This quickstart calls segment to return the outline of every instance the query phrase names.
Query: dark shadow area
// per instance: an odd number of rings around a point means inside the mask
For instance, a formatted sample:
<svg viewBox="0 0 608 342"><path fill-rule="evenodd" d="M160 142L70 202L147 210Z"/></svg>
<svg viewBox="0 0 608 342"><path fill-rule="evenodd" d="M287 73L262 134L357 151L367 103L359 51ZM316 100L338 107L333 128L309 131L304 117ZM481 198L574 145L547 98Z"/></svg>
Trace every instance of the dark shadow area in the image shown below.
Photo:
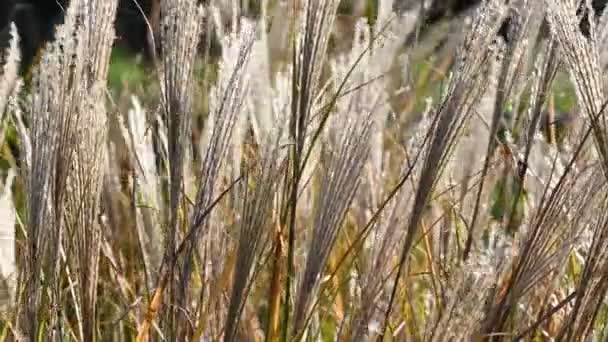
<svg viewBox="0 0 608 342"><path fill-rule="evenodd" d="M0 4L0 48L3 54L10 41L10 23L15 23L20 37L21 61L21 73L25 72L34 62L41 48L54 38L55 28L63 22L65 10L69 4L69 0L2 0ZM158 0L121 0L117 11L116 30L116 45L126 49L135 54L140 53L149 59L152 55L148 33L151 26L154 30L158 23L158 7Z"/></svg>

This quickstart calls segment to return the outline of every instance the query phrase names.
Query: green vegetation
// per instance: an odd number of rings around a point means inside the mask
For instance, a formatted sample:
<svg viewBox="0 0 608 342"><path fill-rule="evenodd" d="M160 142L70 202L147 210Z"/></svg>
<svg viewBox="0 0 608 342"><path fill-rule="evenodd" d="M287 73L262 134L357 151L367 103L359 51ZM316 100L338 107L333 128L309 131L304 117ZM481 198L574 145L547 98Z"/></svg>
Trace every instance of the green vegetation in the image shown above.
<svg viewBox="0 0 608 342"><path fill-rule="evenodd" d="M143 83L149 81L148 72L138 56L131 56L125 49L117 47L117 48L112 49L112 55L110 61L110 65L108 73L108 87L113 90L118 92L125 86L134 85L138 85Z"/></svg>

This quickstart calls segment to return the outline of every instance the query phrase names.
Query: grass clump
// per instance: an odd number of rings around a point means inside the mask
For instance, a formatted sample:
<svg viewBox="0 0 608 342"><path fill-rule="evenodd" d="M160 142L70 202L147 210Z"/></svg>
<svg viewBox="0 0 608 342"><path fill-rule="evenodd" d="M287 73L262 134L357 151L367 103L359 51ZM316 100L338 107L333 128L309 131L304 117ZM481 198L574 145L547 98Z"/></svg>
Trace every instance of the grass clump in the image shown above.
<svg viewBox="0 0 608 342"><path fill-rule="evenodd" d="M251 3L230 8L189 0L163 0L158 38L159 56L149 68L129 61L112 47L117 0L72 0L56 39L46 48L27 85L18 76L19 51L14 40L0 76L0 139L4 144L0 190L0 340L222 340L226 341L373 340L605 340L608 253L607 148L604 86L606 13L594 13L590 1L485 1L462 17L446 23L448 38L428 57L425 45L409 45L421 9L400 6L396 12L391 1L366 1L350 4L351 18L346 20L338 0ZM562 112L569 112L567 123L553 129ZM211 56L211 45L222 53ZM252 5L256 16L245 15Z"/></svg>

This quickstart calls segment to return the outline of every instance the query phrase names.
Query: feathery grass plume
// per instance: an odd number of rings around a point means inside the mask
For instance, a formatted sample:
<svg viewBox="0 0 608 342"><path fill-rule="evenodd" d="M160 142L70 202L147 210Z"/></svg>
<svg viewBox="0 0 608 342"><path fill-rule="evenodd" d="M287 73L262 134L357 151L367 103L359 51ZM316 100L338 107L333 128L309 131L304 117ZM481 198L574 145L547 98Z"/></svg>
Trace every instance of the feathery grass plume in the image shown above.
<svg viewBox="0 0 608 342"><path fill-rule="evenodd" d="M93 339L96 333L95 325L96 319L95 313L100 233L97 224L98 201L103 175L105 144L105 111L103 107L104 90L110 50L113 40L113 22L117 1L88 3L73 1L66 14L64 24L57 29L56 41L50 44L34 77L33 92L30 108L30 130L22 137L29 142L25 154L28 220L27 225L28 230L26 256L28 263L25 271L28 276L25 294L28 302L23 324L27 324L26 330L31 337L40 334L39 325L46 320L49 327L44 333L48 336L55 336L61 332L58 309L62 307L60 279L60 255L63 251L64 228L68 229L71 237L75 237L75 258L70 258L79 271L79 298L76 310L85 312L87 318L79 323L81 338Z"/></svg>
<svg viewBox="0 0 608 342"><path fill-rule="evenodd" d="M0 311L4 311L12 307L14 303L17 277L16 278L15 231L15 211L11 196L12 196L11 188L14 177L14 170L11 169L3 187L4 188L0 204L0 209L3 220L0 230L1 259L0 266ZM19 38L15 24L11 22L10 33L12 38L8 47L4 53L6 57L2 67L2 71L0 75L0 115L4 124L5 119L4 114L14 99L15 95L19 93L20 87L18 76L20 53L18 44ZM4 138L7 131L3 123L0 142L4 144Z"/></svg>
<svg viewBox="0 0 608 342"><path fill-rule="evenodd" d="M429 308L430 316L424 328L424 341L455 341L472 340L476 338L476 332L484 316L484 301L491 290L496 276L498 272L489 255L476 255L468 260L463 266L451 273L444 284L445 288L442 298L443 303L434 303L434 307ZM442 309L437 310L438 306Z"/></svg>
<svg viewBox="0 0 608 342"><path fill-rule="evenodd" d="M479 215L480 211L484 211L482 199L489 198L489 190L485 183L490 182L492 174L491 166L495 165L495 151L498 144L498 138L497 134L500 123L504 122L504 111L506 70L510 66L509 59L506 55L508 48L502 40L497 40L496 45L496 57L488 61L487 72L487 80L483 94L478 102L472 110L477 114L472 116L466 126L464 126L462 135L456 143L453 154L446 165L446 172L450 172L449 179L445 179L447 184L438 184L438 191L452 188L457 184L460 188L458 199L459 203L459 214L465 217L470 217L468 225L468 231L462 258L467 259L474 239L479 237L475 229L478 225L483 226L488 222L478 222L487 217ZM462 167L455 166L463 163Z"/></svg>
<svg viewBox="0 0 608 342"><path fill-rule="evenodd" d="M579 340L589 336L601 311L606 307L604 299L608 291L608 253L605 247L608 237L608 217L606 213L607 206L606 189L606 183L599 180L598 174L594 176L588 188L592 195L598 197L593 206L587 206L591 211L589 226L589 233L592 237L589 245L585 252L584 267L578 279L572 295L568 297L572 303L571 310L566 316L556 338L560 340Z"/></svg>
<svg viewBox="0 0 608 342"><path fill-rule="evenodd" d="M77 139L80 148L74 152L73 169L68 179L66 202L66 233L73 237L72 244L75 268L79 277L78 285L80 304L80 309L83 319L82 339L91 341L95 339L97 320L96 314L98 277L98 267L102 237L101 228L98 222L100 211L99 205L106 164L105 160L106 126L105 109L102 103L86 103L81 107L78 122L79 135ZM101 89L91 89L90 93L97 94L96 100L103 99L103 88L98 85Z"/></svg>
<svg viewBox="0 0 608 342"><path fill-rule="evenodd" d="M333 81L333 92L340 94L335 103L336 113L327 119L327 129L323 132L329 146L336 144L335 139L343 134L344 128L349 126L349 121L361 116L369 117L371 126L367 143L370 155L364 166L357 191L354 198L351 212L357 224L364 225L385 195L383 184L386 180L389 160L385 148L385 140L388 136L384 129L390 113L389 94L392 60L401 43L400 36L404 29L385 8L380 8L381 13L373 26L368 24L365 19L360 19L355 25L352 36L352 48L347 52L332 57L329 62L334 80L344 80L340 83ZM344 328L344 333L347 337L351 333L344 319L341 324ZM365 279L372 281L381 279L375 269L373 279ZM360 277L365 278L367 269L357 271L364 273ZM339 284L342 280L336 277L331 280ZM334 272L334 266L328 265L329 271ZM364 307L362 311L372 310L372 307ZM357 311L354 319L359 320ZM372 229L372 234L376 235L375 229ZM332 246L332 250L337 250L336 246ZM317 298L322 294L318 291ZM337 299L336 306L341 301ZM350 234L349 230L344 234Z"/></svg>
<svg viewBox="0 0 608 342"><path fill-rule="evenodd" d="M268 135L274 131L269 131L269 127L275 127L274 132L280 132L280 139L282 146L288 138L289 113L291 102L290 94L291 82L290 74L292 65L288 64L285 70L278 71L273 74L273 82L263 83L266 76L257 74L254 66L256 62L252 61L252 77L250 90L247 96L252 97L266 91L269 97L268 109L259 99L250 101L258 105L254 107L250 105L250 110L256 110L255 116L262 124L265 116L269 120L255 137L260 150L264 150L266 142L272 142ZM286 189L285 178L281 176L280 183L273 206L273 212L272 216L273 226L272 256L270 256L272 264L269 277L270 281L268 293L268 308L266 336L266 340L276 340L280 336L281 322L281 303L282 285L284 281L286 267L286 235L279 218L282 201ZM281 160L286 160L289 152L289 148L283 148L278 152ZM255 133L255 124L256 120L252 120L252 127ZM261 39L265 39L263 32ZM268 90L263 89L268 86Z"/></svg>
<svg viewBox="0 0 608 342"><path fill-rule="evenodd" d="M501 22L506 13L506 6L498 1L489 1L482 6L475 17L474 22L464 42L460 56L457 60L455 67L456 71L447 87L447 94L437 110L434 125L434 135L425 157L424 167L420 178L412 211L407 227L407 234L401 254L388 306L382 326L382 337L386 331L403 268L407 261L425 207L432 191L460 132L470 115L471 108L478 100L480 95L481 83L485 81L483 65L487 65L487 60L495 55L491 48L493 40Z"/></svg>
<svg viewBox="0 0 608 342"><path fill-rule="evenodd" d="M527 39L534 13L532 9L526 8L527 1L523 0L509 8L507 15L503 22L499 36L499 45L506 43L504 50L498 53L500 60L495 81L492 85L495 95L490 97L494 100L486 114L491 114L490 121L489 135L477 133L472 134L475 140L482 136L487 142L485 156L482 163L479 184L476 188L476 196L473 201L469 230L462 257L466 260L471 249L474 240L477 236L475 235L482 203L482 196L488 196L484 191L488 175L499 141L498 133L500 125L507 126L504 113L507 102L516 83L523 75L523 65L526 49L528 43ZM470 156L474 158L483 152L472 150ZM469 168L468 173L464 175L466 180L470 179L473 168ZM479 129L483 125L471 123L472 130ZM520 194L516 194L514 202L521 200ZM478 164L473 161L469 164L477 168ZM513 231L515 227L508 227L507 231ZM468 157L463 156L457 159L461 160ZM465 180L464 189L469 184ZM468 144L462 141L460 143ZM510 168L507 164L505 167Z"/></svg>
<svg viewBox="0 0 608 342"><path fill-rule="evenodd" d="M222 66L218 73L218 82L222 87L232 75L224 71L233 69L233 65L239 58L243 35L250 34L256 36L251 45L247 65L242 68L244 89L240 100L239 109L242 113L236 116L231 130L226 160L217 179L225 178L229 180L235 179L240 176L244 159L244 145L252 138L256 139L256 143L264 144L269 142L269 137L275 124L273 120L268 121L263 128L255 128L256 118L264 114L269 115L268 101L272 99L270 92L271 88L270 75L266 64L264 52L266 42L264 38L265 34L265 26L261 23L244 18L239 18L238 25L232 25L232 30L222 37L221 43L222 55ZM210 133L214 123L214 116L209 116L207 124L210 129L205 132L200 143L201 151L204 151L205 145L209 143ZM211 111L218 106L220 95L212 96L209 101ZM217 92L219 88L215 87L210 91ZM253 130L253 137L249 134Z"/></svg>
<svg viewBox="0 0 608 342"><path fill-rule="evenodd" d="M211 107L211 113L207 125L208 134L201 169L198 173L200 182L190 220L187 224L188 229L185 233L185 237L178 246L175 240L173 244L174 252L169 251L160 267L158 284L153 298L148 308L148 313L142 325L139 329L138 340L144 340L159 309L163 292L173 271L179 253L185 253L181 258L179 280L174 286L172 298L181 302L186 303L190 295L189 281L192 271L192 264L194 256L200 243L200 234L204 227L210 211L217 201L214 196L221 165L228 148L235 119L240 110L242 95L245 89L243 71L247 64L254 36L252 28L244 27L243 32L240 36L240 49L238 58L230 63L226 72L226 78L216 90L217 105ZM180 18L189 18L193 24L191 13L182 7L177 13ZM170 58L166 57L167 66L174 64ZM184 60L184 63L192 63L193 53L190 60ZM190 40L187 47L192 47ZM179 26L177 21L173 21L175 25ZM175 37L181 40L185 37ZM174 52L180 57L180 52ZM171 329L171 323L166 328ZM181 189L178 184L176 189ZM189 95L185 93L179 96ZM185 143L177 141L173 143Z"/></svg>
<svg viewBox="0 0 608 342"><path fill-rule="evenodd" d="M193 61L196 54L196 48L201 28L201 22L203 14L202 9L198 7L195 1L185 0L176 0L174 1L164 1L161 8L162 18L161 40L162 46L162 63L161 86L163 97L163 111L164 119L168 132L168 151L170 187L169 192L169 229L167 245L168 258L174 259L175 248L177 241L179 218L179 210L181 205L184 166L188 151L191 128L191 86L193 70Z"/></svg>
<svg viewBox="0 0 608 342"><path fill-rule="evenodd" d="M20 38L15 23L10 23L10 34L12 38L6 51L3 51L4 59L1 64L2 68L0 75L0 116L4 113L11 95L16 93L18 82L20 57L19 42Z"/></svg>
<svg viewBox="0 0 608 342"><path fill-rule="evenodd" d="M360 176L364 165L369 155L369 138L371 122L369 115L361 114L351 119L352 120L339 136L331 140L330 146L338 146L338 151L326 151L327 164L321 186L323 190L319 195L318 204L316 211L313 231L306 260L306 266L300 282L295 309L293 328L293 335L297 336L304 332L306 317L309 311L311 297L314 296L331 252L336 240L345 215L352 202L360 181Z"/></svg>
<svg viewBox="0 0 608 342"><path fill-rule="evenodd" d="M240 18L240 25L233 25L233 30L222 37L222 58L218 64L217 83L210 91L209 112L200 143L201 157L201 167L197 172L200 180L190 224L190 230L185 252L191 257L183 260L189 268L183 267L181 282L190 278L192 258L196 257L198 265L204 265L199 275L202 286L197 310L214 310L214 317L201 316L199 324L206 327L205 336L209 338L218 338L223 332L228 305L223 291L229 291L236 252L233 245L234 239L229 233L233 224L226 216L233 217L241 212L242 199L235 197L238 193L228 189L242 182L242 162L246 162L243 156L246 113L245 102L249 92L249 64L252 57L252 50L256 35L256 27L251 21ZM218 202L218 193L220 198L227 194L225 203L227 212L209 211ZM233 154L239 157L238 161Z"/></svg>
<svg viewBox="0 0 608 342"><path fill-rule="evenodd" d="M182 202L184 187L184 171L189 149L191 137L192 105L192 95L191 86L197 47L202 26L203 12L194 0L175 0L161 2L161 30L160 34L162 51L161 85L163 113L165 124L167 128L169 176L169 192L168 229L165 250L166 254L165 258L170 261L169 276L174 277L173 268L180 226L183 218L187 212ZM183 296L184 289L173 288L173 283L170 283L170 304L171 309L166 312L164 323L166 331L172 337L178 327L174 305L182 306L185 302L177 297Z"/></svg>
<svg viewBox="0 0 608 342"><path fill-rule="evenodd" d="M577 147L567 157L566 165L562 167L558 155L549 162L550 173L543 179L544 189L532 212L533 214L519 242L520 247L509 272L504 275L498 286L498 291L492 299L482 326L482 333L503 333L506 329L512 330L526 323L523 319L518 319L519 324L507 324L522 311L526 314L537 314L538 320L529 327L536 327L555 314L559 309L554 311L545 309L534 304L534 299L528 301L525 297L530 291L558 279L554 274L559 274L577 240L585 230L589 212L584 208L594 208L597 196L596 189L600 170L596 167L583 167L584 172L579 172L575 164L580 158L582 150L591 134L591 127L582 134ZM529 303L521 311L519 303ZM567 301L559 305L567 304L573 297L569 296ZM528 334L534 329L530 328L523 335ZM543 316L548 310L551 314Z"/></svg>
<svg viewBox="0 0 608 342"><path fill-rule="evenodd" d="M369 230L369 237L365 242L363 249L369 255L364 259L361 255L359 258L363 259L359 267L360 297L350 330L355 340L370 339L379 332L382 312L387 307L390 295L390 289L386 285L388 280L395 270L394 264L400 247L404 241L406 232L401 229L413 203L415 190L415 183L421 168L417 165L416 161L406 157L401 166L402 186L396 187L396 192L391 200L383 206L378 202L376 211L377 219L373 221L374 215L366 219L373 224ZM419 151L423 149L427 140L425 136L431 133L431 118L429 113L431 109L430 104L422 117L421 121L411 127L417 132L406 141L405 151ZM384 169L383 173L387 178L389 173Z"/></svg>
<svg viewBox="0 0 608 342"><path fill-rule="evenodd" d="M13 309L17 286L17 269L15 249L15 229L16 215L14 205L12 201L12 193L11 189L15 175L15 171L11 168L3 185L2 194L0 198L0 216L2 219L0 226L0 314L4 314Z"/></svg>
<svg viewBox="0 0 608 342"><path fill-rule="evenodd" d="M596 194L592 189L597 183L597 173L590 169L589 174L568 175L569 168L559 175L561 181L555 188L548 181L545 189L546 193L530 221L528 230L523 234L520 241L521 247L514 260L511 270L502 281L498 291L488 311L483 327L483 333L497 333L504 332L508 317L513 317L518 311L518 302L542 281L565 264L568 256L581 233L582 223L586 218L586 208L593 208ZM528 310L535 310L529 306Z"/></svg>
<svg viewBox="0 0 608 342"><path fill-rule="evenodd" d="M369 25L365 19L360 19L355 25L352 39L353 41L351 50L341 55L333 56L329 62L334 80L343 80L342 83L333 82L333 92L340 94L335 104L337 113L327 119L327 129L325 135L335 134L343 129L347 124L351 116L371 114L370 118L374 123L370 137L370 151L372 159L368 173L368 177L381 177L381 173L386 122L390 111L388 90L389 86L387 78L391 71L391 63L400 42L397 35L401 33L394 27L393 16L377 21L374 26Z"/></svg>
<svg viewBox="0 0 608 342"><path fill-rule="evenodd" d="M539 124L542 116L543 107L550 93L552 85L556 75L558 67L558 46L554 39L550 38L540 44L541 51L536 60L532 74L532 82L531 93L526 125L527 129L526 134L522 134L518 146L519 149L524 151L523 155L522 164L523 170L520 170L520 186L525 179L523 179L528 170L527 166L532 156L533 151L538 147L537 140ZM533 194L540 194L542 190L537 187L535 182L530 185L538 190L530 192Z"/></svg>
<svg viewBox="0 0 608 342"><path fill-rule="evenodd" d="M162 185L160 179L160 173L156 164L156 157L154 149L153 133L148 130L149 126L145 111L137 97L132 96L132 107L128 112L125 122L121 122L122 135L126 142L136 175L135 184L137 190L135 195L138 196L139 204L134 208L136 212L136 225L142 251L145 269L150 287L156 282L157 272L162 260L163 232L161 228L162 216L166 209L162 200L160 189ZM164 127L162 123L162 118L158 118L159 128L159 134L164 134ZM164 143L161 149L165 148Z"/></svg>
<svg viewBox="0 0 608 342"><path fill-rule="evenodd" d="M553 0L545 0L547 11L547 17L553 35L561 47L560 52L569 70L579 103L593 130L593 134L596 151L608 178L608 143L605 138L608 127L605 114L599 114L605 99L604 88L602 78L597 41L595 14L590 2L586 0L581 4L582 14L580 19L576 14L578 1L572 0L559 1ZM582 32L578 25L582 19L584 27L588 27L588 32Z"/></svg>
<svg viewBox="0 0 608 342"><path fill-rule="evenodd" d="M608 6L605 6L599 18L596 29L597 29L597 42L599 47L607 46L606 45L608 42ZM608 51L605 49L600 49L599 54L600 52L600 60L601 70L605 70L608 66Z"/></svg>
<svg viewBox="0 0 608 342"><path fill-rule="evenodd" d="M558 44L551 36L539 42L538 47L540 51L537 57L531 74L532 82L530 91L531 95L526 114L523 118L521 126L525 133L520 135L514 149L516 155L520 156L517 162L517 177L514 185L516 190L511 204L507 203L508 215L506 223L507 231L512 232L516 229L516 217L517 207L522 200L520 196L526 188L530 200L534 201L535 197L541 199L548 186L555 186L555 176L563 169L561 161L556 155L550 162L546 160L546 152L552 153L553 148L541 138L538 131L540 121L543 115L543 108L549 96L553 82L555 78L559 63L558 56ZM547 22L543 21L539 29L541 31L547 29ZM537 211L539 207L532 206ZM543 204L538 202L537 206Z"/></svg>
<svg viewBox="0 0 608 342"><path fill-rule="evenodd" d="M20 321L21 328L32 338L43 332L38 329L43 322L47 327L46 336L51 336L58 331L59 310L62 296L59 283L61 241L63 233L63 208L65 201L66 181L75 147L75 117L80 91L76 85L80 84L86 56L83 50L86 48L81 40L76 40L78 6L70 6L65 16L65 23L57 29L56 41L49 45L41 60L38 70L33 77L34 88L29 109L29 117L30 127L27 136L29 151L25 151L24 156L29 158L26 162L25 175L27 218L27 245L25 249L26 266L24 270L26 286L24 293L25 311Z"/></svg>
<svg viewBox="0 0 608 342"><path fill-rule="evenodd" d="M288 35L283 22L289 20L289 17L279 12L273 16L272 26L267 18L267 0L262 3L262 14L257 25L258 37L252 45L252 55L249 62L248 73L250 80L245 102L245 107L249 113L250 124L257 144L264 144L273 140L268 138L273 132L279 122L284 126L281 130L281 134L286 134L290 97L288 92L290 88L289 77L291 64L276 71L279 60L273 49L286 44L288 40L273 36L273 31L280 31L281 35ZM281 11L280 7L287 5L277 1L273 6L275 11Z"/></svg>
<svg viewBox="0 0 608 342"><path fill-rule="evenodd" d="M335 0L325 0L315 1L309 0L302 3L304 13L299 13L300 9L298 0L294 5L294 14L296 20L295 37L293 41L292 55L291 106L289 122L289 137L291 141L290 156L290 167L286 169L285 176L289 183L281 215L281 225L286 227L288 237L287 246L287 278L285 276L283 314L283 340L286 340L289 333L289 323L292 281L295 277L294 263L297 203L302 173L306 169L307 158L312 152L314 147L314 141L306 148L307 138L310 131L311 120L315 101L320 92L319 86L321 71L325 61L328 42L339 2ZM329 115L328 109L317 126L316 137L320 135L326 120Z"/></svg>
<svg viewBox="0 0 608 342"><path fill-rule="evenodd" d="M235 142L242 141L243 131L235 131L235 125L242 125L242 120L246 119L243 114L243 105L249 88L247 71L255 38L255 25L246 20L241 20L239 31L234 31L226 37L224 54L218 70L218 85L211 90L210 105L210 113L206 123L205 132L200 143L202 152L201 169L197 171L200 182L195 199L185 247L183 263L181 267L180 286L186 286L191 276L195 254L202 255L206 253L212 262L210 276L205 276L203 282L207 286L221 281L220 270L225 273L229 264L226 241L225 223L208 224L210 219L216 218L217 213L208 213L209 208L213 206L220 191L228 191L220 188L225 177L234 185L242 175L236 174L240 160L226 160L234 150L243 148ZM222 299L218 293L208 300L212 302ZM200 255L198 261L201 265L208 262ZM211 321L220 327L221 320L216 318ZM222 168L226 169L226 174L222 173ZM217 313L222 318L224 313Z"/></svg>
<svg viewBox="0 0 608 342"><path fill-rule="evenodd" d="M71 6L77 8L81 22L76 33L80 44L84 46L81 63L86 62L81 70L82 74L72 86L78 89L77 101L74 112L70 113L74 119L73 138L69 143L76 145L73 151L71 163L67 176L65 202L65 221L66 233L73 238L70 259L78 273L79 304L82 317L81 339L88 341L95 341L97 333L97 318L96 313L97 303L98 269L102 236L98 218L100 211L100 196L106 169L107 115L105 108L105 90L110 54L114 38L114 22L118 1L103 1L82 2L72 1Z"/></svg>
<svg viewBox="0 0 608 342"><path fill-rule="evenodd" d="M271 137L275 143L269 142L265 145L265 151L262 152L260 165L255 166L251 176L244 178L243 194L241 194L243 203L242 212L240 216L240 226L236 259L228 312L226 322L224 337L224 341L232 341L236 339L239 320L255 274L258 268L257 263L269 240L271 231L268 224L270 219L274 196L277 188L280 171L278 167L280 130ZM252 179L253 185L249 185L247 181L249 177ZM248 189L253 186L253 190Z"/></svg>

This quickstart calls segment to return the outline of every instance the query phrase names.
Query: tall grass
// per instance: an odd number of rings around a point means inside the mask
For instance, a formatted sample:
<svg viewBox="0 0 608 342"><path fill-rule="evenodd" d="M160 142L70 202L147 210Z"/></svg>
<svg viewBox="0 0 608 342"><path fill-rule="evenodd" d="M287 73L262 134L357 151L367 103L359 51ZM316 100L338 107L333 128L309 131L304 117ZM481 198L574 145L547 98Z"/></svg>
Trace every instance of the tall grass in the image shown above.
<svg viewBox="0 0 608 342"><path fill-rule="evenodd" d="M592 1L484 1L463 19L454 19L446 48L427 55L426 45L412 45L420 7L394 6L393 1L358 2L349 18L337 0L246 3L243 8L212 1L200 6L196 0L161 1L159 33L153 35L160 54L151 69L151 84L122 88L119 94L107 90L117 0L72 0L54 41L47 45L28 85L19 78L19 53L15 29L0 77L0 216L0 339L5 340L223 340L227 341L366 340L603 340L607 338L608 242L607 154L604 79L608 14L593 12ZM556 89L568 88L557 82L570 82L575 101L564 139L554 139ZM221 52L219 57L209 52L214 43ZM258 6L257 16L247 15L247 10Z"/></svg>

